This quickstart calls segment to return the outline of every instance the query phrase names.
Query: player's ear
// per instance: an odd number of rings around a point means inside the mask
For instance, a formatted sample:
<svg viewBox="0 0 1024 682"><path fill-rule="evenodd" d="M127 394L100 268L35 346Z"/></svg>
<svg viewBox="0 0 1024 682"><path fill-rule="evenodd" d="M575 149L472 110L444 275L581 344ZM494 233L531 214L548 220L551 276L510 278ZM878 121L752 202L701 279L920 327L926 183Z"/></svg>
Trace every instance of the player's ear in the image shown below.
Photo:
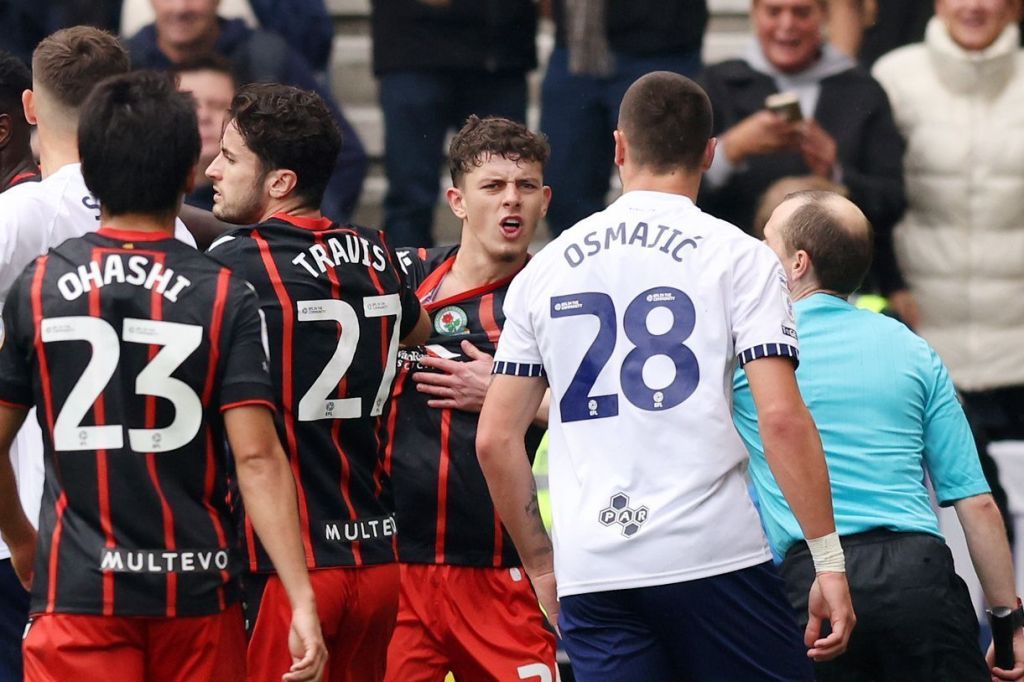
<svg viewBox="0 0 1024 682"><path fill-rule="evenodd" d="M543 200L541 210L541 217L546 216L552 195L552 191L550 186L542 186L542 192Z"/></svg>
<svg viewBox="0 0 1024 682"><path fill-rule="evenodd" d="M31 89L25 89L22 94L22 100L23 108L26 120L30 125L37 125L36 111L34 94Z"/></svg>
<svg viewBox="0 0 1024 682"><path fill-rule="evenodd" d="M702 160L702 165L701 169L704 173L711 167L714 157L715 150L717 145L717 138L711 137L707 143Z"/></svg>
<svg viewBox="0 0 1024 682"><path fill-rule="evenodd" d="M627 142L625 135L621 130L617 129L613 132L614 144L614 162L616 166L621 168L625 162Z"/></svg>
<svg viewBox="0 0 1024 682"><path fill-rule="evenodd" d="M465 219L467 214L465 207L464 196L461 190L454 186L447 189L445 196L451 211L459 219Z"/></svg>
<svg viewBox="0 0 1024 682"><path fill-rule="evenodd" d="M274 199L283 199L293 192L297 184L297 176L294 171L287 169L276 169L268 173L265 187L269 196Z"/></svg>

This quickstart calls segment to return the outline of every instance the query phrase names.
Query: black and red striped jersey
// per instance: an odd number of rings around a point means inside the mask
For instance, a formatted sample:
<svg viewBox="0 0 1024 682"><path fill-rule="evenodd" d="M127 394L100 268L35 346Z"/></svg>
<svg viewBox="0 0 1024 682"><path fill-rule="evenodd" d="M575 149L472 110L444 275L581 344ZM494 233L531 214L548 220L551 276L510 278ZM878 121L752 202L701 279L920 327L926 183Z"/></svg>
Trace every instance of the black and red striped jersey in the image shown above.
<svg viewBox="0 0 1024 682"><path fill-rule="evenodd" d="M12 177L5 187L0 188L0 192L1 192L26 182L38 182L42 179L41 174L38 168L35 169L18 173Z"/></svg>
<svg viewBox="0 0 1024 682"><path fill-rule="evenodd" d="M466 362L460 343L465 340L493 356L504 321L503 303L511 278L440 300L433 295L453 265L458 245L428 249L399 249L398 257L431 319L432 333L425 346L401 350L391 418L394 441L386 456L395 496L399 530L399 561L410 563L429 563L487 567L513 567L521 563L510 538L496 514L477 458L475 444L479 414L459 410L437 409L427 405L429 396L416 390L411 374L426 369L417 362L424 353ZM526 444L531 460L544 432L532 426L528 431Z"/></svg>
<svg viewBox="0 0 1024 682"><path fill-rule="evenodd" d="M271 374L279 407L277 428L297 481L299 512L308 567L361 566L395 561L395 519L390 487L383 466L384 450L390 440L386 426L399 342L417 323L421 306L400 272L394 255L378 230L335 224L324 218L313 219L278 214L262 224L233 231L210 246L210 254L247 279L256 290L267 325ZM272 571L270 561L245 520L245 538L251 571Z"/></svg>
<svg viewBox="0 0 1024 682"><path fill-rule="evenodd" d="M3 311L5 336L0 352L0 402L21 407L35 405L44 440L45 475L31 611L126 616L186 616L216 613L238 599L237 573L243 568L229 505L222 411L250 403L274 408L256 298L245 282L211 259L165 234L104 229L70 240L31 263L14 284Z"/></svg>

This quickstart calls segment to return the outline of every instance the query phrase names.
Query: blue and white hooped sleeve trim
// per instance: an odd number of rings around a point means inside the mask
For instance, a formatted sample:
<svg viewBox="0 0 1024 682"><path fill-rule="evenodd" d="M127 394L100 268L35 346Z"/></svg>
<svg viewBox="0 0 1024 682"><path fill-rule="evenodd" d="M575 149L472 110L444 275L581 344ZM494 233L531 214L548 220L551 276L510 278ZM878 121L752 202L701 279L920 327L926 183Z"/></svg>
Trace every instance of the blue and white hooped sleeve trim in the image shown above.
<svg viewBox="0 0 1024 682"><path fill-rule="evenodd" d="M766 357L787 357L793 360L794 367L798 366L799 362L799 352L797 347L788 344L776 343L768 343L755 346L744 351L738 355L741 368L747 363L754 360Z"/></svg>
<svg viewBox="0 0 1024 682"><path fill-rule="evenodd" d="M499 374L512 376L529 377L542 377L547 376L542 364L519 363L504 361L495 361L492 368L492 374Z"/></svg>

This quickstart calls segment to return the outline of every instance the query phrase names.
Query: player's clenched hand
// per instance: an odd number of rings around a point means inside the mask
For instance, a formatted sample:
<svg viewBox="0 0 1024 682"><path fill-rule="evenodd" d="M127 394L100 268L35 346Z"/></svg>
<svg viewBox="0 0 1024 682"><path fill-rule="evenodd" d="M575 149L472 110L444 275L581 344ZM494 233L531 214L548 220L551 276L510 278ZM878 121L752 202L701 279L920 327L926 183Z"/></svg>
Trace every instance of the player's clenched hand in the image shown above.
<svg viewBox="0 0 1024 682"><path fill-rule="evenodd" d="M319 619L315 605L298 607L293 610L289 638L289 648L293 662L291 668L281 678L286 682L316 682L320 680L327 660L327 652L322 636Z"/></svg>
<svg viewBox="0 0 1024 682"><path fill-rule="evenodd" d="M843 653L846 649L850 635L856 623L856 618L853 608L845 573L831 572L824 572L817 575L810 588L808 604L809 617L804 639L808 650L808 656L817 661L829 660ZM832 633L821 639L821 622L826 619L830 621Z"/></svg>
<svg viewBox="0 0 1024 682"><path fill-rule="evenodd" d="M549 572L534 576L530 576L533 587L536 593L542 609L546 616L548 621L555 630L560 635L558 623L558 618L560 607L557 596L557 587L554 572Z"/></svg>
<svg viewBox="0 0 1024 682"><path fill-rule="evenodd" d="M463 340L461 344L463 352L470 360L466 362L428 356L421 358L420 363L439 372L418 372L413 375L417 390L435 397L427 401L430 407L441 409L456 409L474 412L480 412L489 383L493 357L475 347L471 342Z"/></svg>
<svg viewBox="0 0 1024 682"><path fill-rule="evenodd" d="M1020 680L1024 679L1024 631L1018 628L1014 633L1013 642L1014 660L1014 666L1012 670L1006 670L995 667L995 658L994 647L990 644L989 648L986 654L986 661L990 671L992 682L997 682L1001 680Z"/></svg>

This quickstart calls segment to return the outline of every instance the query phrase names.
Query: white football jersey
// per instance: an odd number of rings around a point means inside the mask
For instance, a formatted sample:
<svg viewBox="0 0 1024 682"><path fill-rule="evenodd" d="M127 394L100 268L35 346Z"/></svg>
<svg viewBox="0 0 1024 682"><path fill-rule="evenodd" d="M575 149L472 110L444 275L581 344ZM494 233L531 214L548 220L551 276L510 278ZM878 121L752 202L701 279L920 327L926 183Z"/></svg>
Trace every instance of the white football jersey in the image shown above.
<svg viewBox="0 0 1024 682"><path fill-rule="evenodd" d="M24 182L0 194L0 309L14 281L30 262L66 240L100 229L100 205L85 185L80 165L76 163L64 166L40 182ZM41 433L32 411L11 447L11 457L18 480L19 491L23 506L33 523L37 520L44 475ZM181 221L176 220L175 237L195 248L195 240ZM7 547L0 541L0 559L10 556Z"/></svg>
<svg viewBox="0 0 1024 682"><path fill-rule="evenodd" d="M771 557L744 479L747 454L730 418L732 377L735 365L766 356L798 357L791 302L782 267L772 250L732 225L703 213L686 196L633 190L604 210L582 221L544 248L512 283L503 308L507 319L496 354L494 373L523 376L546 374L551 390L549 482L551 494L556 575L560 595L658 585L717 575L765 562Z"/></svg>

